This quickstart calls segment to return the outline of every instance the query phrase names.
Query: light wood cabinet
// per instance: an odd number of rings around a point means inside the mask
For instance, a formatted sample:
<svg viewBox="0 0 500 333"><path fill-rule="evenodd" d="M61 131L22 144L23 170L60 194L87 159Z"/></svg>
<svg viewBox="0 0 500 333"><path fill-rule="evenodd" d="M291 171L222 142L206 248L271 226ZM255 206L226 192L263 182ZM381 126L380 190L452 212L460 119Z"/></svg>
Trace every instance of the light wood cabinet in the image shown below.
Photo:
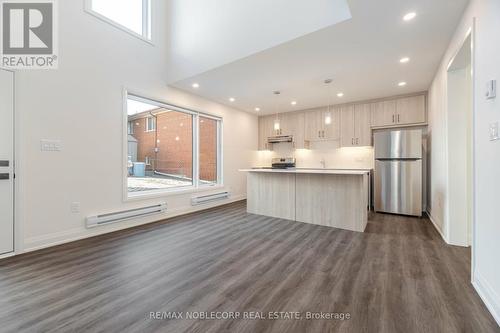
<svg viewBox="0 0 500 333"><path fill-rule="evenodd" d="M355 131L354 130L354 106L345 106L340 108L340 126L341 130L340 137L340 146L345 147L354 146Z"/></svg>
<svg viewBox="0 0 500 333"><path fill-rule="evenodd" d="M260 170L247 172L247 209L249 213L274 217L361 232L365 230L368 218L368 207L369 174L341 174L287 173Z"/></svg>
<svg viewBox="0 0 500 333"><path fill-rule="evenodd" d="M284 114L259 117L259 150L271 150L273 145L268 143L268 138L275 136L283 136L288 135L293 136L293 145L295 149L306 148L306 145L304 137L304 113L298 112ZM279 122L279 129L275 129L275 123Z"/></svg>
<svg viewBox="0 0 500 333"><path fill-rule="evenodd" d="M279 115L271 116L271 121L273 125L274 133L273 135L275 136L292 135L291 130L293 126L292 127L290 116L289 116L285 114L281 114ZM277 129L274 129L275 122L276 123L280 124L279 125Z"/></svg>
<svg viewBox="0 0 500 333"><path fill-rule="evenodd" d="M417 96L399 99L398 98L396 107L397 113L397 120L398 124L413 124L424 123L426 120L426 101L424 95L419 95L421 96Z"/></svg>
<svg viewBox="0 0 500 333"><path fill-rule="evenodd" d="M294 148L308 148L309 142L324 141L340 141L340 147L372 146L372 137L371 128L380 128L419 125L426 123L426 95L421 95L398 98L371 103L363 103L331 107L330 110L326 107L300 112L285 113L277 115L264 116L259 118L259 149L263 150L272 149L273 145L267 143L269 137L283 135L292 135ZM275 130L275 121L279 122L279 129ZM326 117L330 117L329 122Z"/></svg>
<svg viewBox="0 0 500 333"><path fill-rule="evenodd" d="M265 116L263 117L259 117L259 150L268 150L272 148L270 144L268 144L268 137L273 136L275 135L274 124L274 117L269 116Z"/></svg>
<svg viewBox="0 0 500 333"><path fill-rule="evenodd" d="M371 123L370 104L360 104L358 105L353 105L341 107L340 114L341 131L340 142L342 147L371 146Z"/></svg>
<svg viewBox="0 0 500 333"><path fill-rule="evenodd" d="M371 121L370 104L358 104L360 105L355 105L354 109L355 113L354 125L355 129L355 142L356 146L371 146Z"/></svg>
<svg viewBox="0 0 500 333"><path fill-rule="evenodd" d="M396 100L389 100L387 101L383 101L370 104L371 114L371 122L373 127L381 127L391 125L395 125L396 117Z"/></svg>
<svg viewBox="0 0 500 333"><path fill-rule="evenodd" d="M317 141L321 140L321 124L322 110L318 109L313 111L305 111L305 140L310 141Z"/></svg>
<svg viewBox="0 0 500 333"><path fill-rule="evenodd" d="M421 124L426 123L426 99L425 95L419 95L417 96L407 97L398 99L378 102L371 104L371 117L372 127L385 127L406 125Z"/></svg>
<svg viewBox="0 0 500 333"><path fill-rule="evenodd" d="M281 135L289 135L293 137L293 148L298 149L306 148L305 137L305 130L304 126L305 120L305 114L302 112L295 112L286 114L279 118L280 121Z"/></svg>
<svg viewBox="0 0 500 333"><path fill-rule="evenodd" d="M330 111L326 110L323 116L324 136L326 140L339 140L340 136L340 108L336 107L331 107ZM330 117L330 123L328 124L326 123L327 117Z"/></svg>
<svg viewBox="0 0 500 333"><path fill-rule="evenodd" d="M311 111L305 111L305 141L311 141L338 140L339 138L340 119L339 108L324 108Z"/></svg>

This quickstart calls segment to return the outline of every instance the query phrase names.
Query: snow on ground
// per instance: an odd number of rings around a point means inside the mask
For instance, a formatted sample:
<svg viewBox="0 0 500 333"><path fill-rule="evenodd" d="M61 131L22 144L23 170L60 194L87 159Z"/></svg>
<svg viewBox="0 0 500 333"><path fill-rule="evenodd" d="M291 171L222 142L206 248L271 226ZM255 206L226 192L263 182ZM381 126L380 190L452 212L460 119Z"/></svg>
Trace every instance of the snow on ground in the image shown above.
<svg viewBox="0 0 500 333"><path fill-rule="evenodd" d="M131 192L146 191L150 190L165 189L176 187L190 186L193 184L189 181L181 180L180 179L166 178L141 177L140 177L128 177L128 191Z"/></svg>

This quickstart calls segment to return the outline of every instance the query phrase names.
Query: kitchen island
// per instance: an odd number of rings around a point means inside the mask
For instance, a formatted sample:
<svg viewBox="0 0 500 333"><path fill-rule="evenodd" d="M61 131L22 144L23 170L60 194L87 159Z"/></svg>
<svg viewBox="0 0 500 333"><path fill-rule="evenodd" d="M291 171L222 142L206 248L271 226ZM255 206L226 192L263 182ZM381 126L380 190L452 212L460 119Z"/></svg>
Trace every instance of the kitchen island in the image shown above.
<svg viewBox="0 0 500 333"><path fill-rule="evenodd" d="M368 218L369 176L370 170L308 169L295 168L291 169L278 169L257 168L239 170L247 173L247 209L249 213L274 217L361 232L365 230Z"/></svg>

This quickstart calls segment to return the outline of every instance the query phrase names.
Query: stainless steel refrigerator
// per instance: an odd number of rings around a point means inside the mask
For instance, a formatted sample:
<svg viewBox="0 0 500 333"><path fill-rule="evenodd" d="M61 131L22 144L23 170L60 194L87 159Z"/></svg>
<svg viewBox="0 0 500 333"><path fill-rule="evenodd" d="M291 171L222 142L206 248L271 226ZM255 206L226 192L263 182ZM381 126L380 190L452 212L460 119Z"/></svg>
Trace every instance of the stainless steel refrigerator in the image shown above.
<svg viewBox="0 0 500 333"><path fill-rule="evenodd" d="M374 175L375 191L375 211L405 215L422 216L422 129L409 129L407 130L392 130L377 132L374 135L375 157L375 171Z"/></svg>

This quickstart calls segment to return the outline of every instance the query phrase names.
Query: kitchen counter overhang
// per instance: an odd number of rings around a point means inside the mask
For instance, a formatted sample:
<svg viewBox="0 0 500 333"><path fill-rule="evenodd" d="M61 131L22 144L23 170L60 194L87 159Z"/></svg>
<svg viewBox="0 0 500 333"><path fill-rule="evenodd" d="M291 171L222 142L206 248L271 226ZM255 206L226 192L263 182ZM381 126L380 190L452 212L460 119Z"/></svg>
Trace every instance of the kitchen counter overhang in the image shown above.
<svg viewBox="0 0 500 333"><path fill-rule="evenodd" d="M275 168L252 168L250 169L240 169L239 172L249 172L272 173L284 173L307 174L319 174L342 175L369 175L371 170L367 169L325 169L303 168L289 168L285 169Z"/></svg>
<svg viewBox="0 0 500 333"><path fill-rule="evenodd" d="M247 172L247 209L249 213L274 217L361 232L365 230L368 218L368 198L370 170L322 169L304 169L300 168L288 169L260 169L243 169L239 171Z"/></svg>

